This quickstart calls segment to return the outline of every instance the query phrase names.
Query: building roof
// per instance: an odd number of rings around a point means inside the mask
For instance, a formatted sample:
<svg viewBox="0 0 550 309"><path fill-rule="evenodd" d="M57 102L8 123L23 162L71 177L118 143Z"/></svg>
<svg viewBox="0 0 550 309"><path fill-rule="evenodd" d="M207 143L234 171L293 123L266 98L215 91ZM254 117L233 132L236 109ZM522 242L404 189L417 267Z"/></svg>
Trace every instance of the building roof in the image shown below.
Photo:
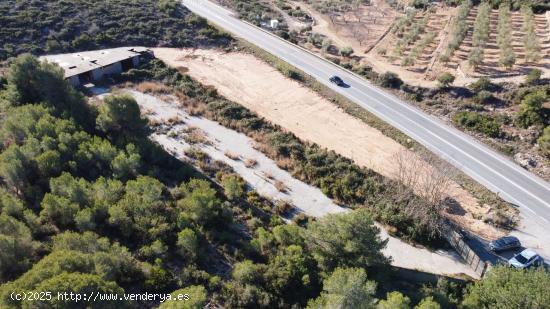
<svg viewBox="0 0 550 309"><path fill-rule="evenodd" d="M65 72L65 78L73 76L99 68L107 66L149 51L146 47L122 47L118 48L106 49L74 53L50 55L43 56L38 59L50 62L55 62L63 68Z"/></svg>

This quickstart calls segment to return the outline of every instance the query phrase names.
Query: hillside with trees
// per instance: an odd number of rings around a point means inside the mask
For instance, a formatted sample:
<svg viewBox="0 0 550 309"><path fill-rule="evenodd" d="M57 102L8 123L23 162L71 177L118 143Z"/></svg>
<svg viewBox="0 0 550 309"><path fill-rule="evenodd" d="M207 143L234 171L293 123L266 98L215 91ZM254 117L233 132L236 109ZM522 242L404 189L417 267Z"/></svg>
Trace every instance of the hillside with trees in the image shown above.
<svg viewBox="0 0 550 309"><path fill-rule="evenodd" d="M61 0L50 1L42 0L36 1L26 0L22 1L8 0L0 2L0 60L26 52L34 54L61 53L112 47L136 45L143 46L167 46L176 47L217 44L230 41L227 36L218 32L215 28L208 27L205 20L193 14L174 0L139 0L135 1L109 0L96 1L90 0L67 1Z"/></svg>
<svg viewBox="0 0 550 309"><path fill-rule="evenodd" d="M425 200L402 187L391 187L378 175L353 165L350 161L279 130L242 107L219 96L213 88L202 85L187 75L168 68L157 60L123 74L121 81L160 80L179 91L187 101L205 103L208 114L224 124L248 133L256 131L270 147L271 156L287 161L294 176L321 188L324 193L337 201L352 204L356 210L315 220L306 218L288 223L282 220L275 204L249 188L229 170L212 166L215 176L198 171L195 167L172 156L150 140L151 127L133 97L122 95L109 95L94 104L83 94L65 81L60 67L24 53L61 52L120 45L144 44L184 46L188 44L222 44L228 39L172 1L24 1L1 2L2 57L12 57L0 77L0 308L203 308L207 305L216 308L400 308L481 308L485 307L544 308L550 301L546 292L550 276L541 269L527 271L495 266L482 281L470 283L442 278L435 284L421 286L400 277L389 265L390 260L381 253L386 245L373 220L400 227L401 236L411 241L430 241L437 237L429 234L432 216L414 217L406 210L423 208ZM121 297L125 293L187 294L190 300L162 302L158 300L71 302L45 296L35 300L16 300L12 293L45 293L109 293ZM527 91L514 97L522 106L517 122L526 125L546 123L541 111L543 87L537 83ZM542 145L550 144L548 126L538 142ZM396 84L391 76L381 75L388 85ZM471 125L472 129L493 129L490 125ZM466 117L465 123L486 120ZM111 36L106 42L101 38L103 34Z"/></svg>
<svg viewBox="0 0 550 309"><path fill-rule="evenodd" d="M379 276L388 270L388 261L380 252L385 246L367 209L330 217L303 226L288 225L269 211L274 206L253 192L238 191L227 181L222 188L188 166L161 150L147 139L149 128L134 100L126 96L107 96L98 107L88 104L85 97L65 82L60 68L25 54L11 63L1 90L1 105L4 112L0 128L2 143L0 155L1 198L0 261L0 303L2 308L41 307L69 308L73 304L57 300L17 301L10 297L11 292L37 292L41 291L82 293L94 291L121 295L125 292L142 293L168 293L189 292L198 309L208 301L228 307L239 308L306 306L309 300L320 296L324 280L345 280L350 282L337 293L351 293L356 281L366 282L366 274ZM126 303L96 302L94 308L157 307L158 301L139 301ZM206 95L205 89L183 76L179 87L189 89L188 95L198 98ZM373 300L377 291L370 282L366 292ZM353 274L357 267L366 272L357 280ZM329 296L321 296L319 302L333 303Z"/></svg>
<svg viewBox="0 0 550 309"><path fill-rule="evenodd" d="M200 298L197 307L202 307L208 298L230 307L282 307L304 304L319 293L323 276L338 267L371 267L380 271L386 268L387 259L379 252L384 246L370 216L362 212L328 218L305 228L286 224L260 207L271 204L250 192L246 197L243 190L224 190L187 165L173 158L147 139L148 124L141 116L136 102L129 96L108 96L98 108L87 104L85 97L65 83L60 68L24 54L11 64L1 95L4 114L0 128L2 139L0 158L1 196L0 213L0 302L2 308L38 306L68 308L72 304L60 301L21 302L10 298L10 293L31 291L74 292L96 291L119 294L126 292L170 293L179 289L190 290L192 298ZM158 302L143 301L123 303L127 307L154 307ZM121 308L119 303L97 302L93 308ZM326 232L338 237L321 243L305 240L323 238ZM247 220L255 220L254 229L249 230ZM363 228L360 238L353 232L356 228ZM350 250L340 251L344 243L351 245ZM339 226L341 234L331 231Z"/></svg>
<svg viewBox="0 0 550 309"><path fill-rule="evenodd" d="M121 295L125 293L187 293L192 301L186 302L186 308L201 308L207 303L232 308L283 308L291 306L317 308L349 308L383 306L400 302L407 306L417 303L435 308L459 306L462 298L461 286L442 281L436 286L400 290L387 276L393 276L387 260L380 252L386 245L379 236L368 207L346 214L334 215L300 225L284 223L279 217L273 204L251 191L236 188L234 182L213 183L190 166L175 159L148 140L149 126L141 115L136 102L129 96L107 96L98 108L66 83L59 68L25 54L12 63L2 85L0 96L4 114L0 127L2 142L0 156L1 197L0 202L0 303L2 308L35 307L72 308L74 304L57 300L17 301L10 297L11 292L37 292L41 291L85 293L91 291ZM546 272L539 272L540 280L525 281L530 272L505 269L509 274L498 277L504 288L526 284L535 289L548 280ZM96 301L92 308L153 308L159 305L158 301L108 302ZM492 291L484 288L484 280L467 290L465 296L469 304L498 301L482 298ZM209 92L187 76L181 76L179 89L188 89L187 95L198 99L207 97ZM161 303L160 308L180 308L181 304L172 301ZM227 105L211 105L222 113L229 112Z"/></svg>

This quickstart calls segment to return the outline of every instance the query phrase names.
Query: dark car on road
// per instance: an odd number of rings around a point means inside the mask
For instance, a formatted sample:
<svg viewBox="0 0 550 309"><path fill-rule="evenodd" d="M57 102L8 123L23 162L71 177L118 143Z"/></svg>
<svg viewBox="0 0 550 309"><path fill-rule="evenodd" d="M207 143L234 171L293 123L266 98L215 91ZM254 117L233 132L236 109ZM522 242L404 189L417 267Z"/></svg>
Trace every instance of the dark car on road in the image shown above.
<svg viewBox="0 0 550 309"><path fill-rule="evenodd" d="M335 75L331 77L330 78L329 80L333 83L339 86L343 86L346 85L343 80L339 77Z"/></svg>
<svg viewBox="0 0 550 309"><path fill-rule="evenodd" d="M497 252L502 251L519 248L521 247L520 241L516 237L510 236L505 236L489 243L489 247L491 251Z"/></svg>

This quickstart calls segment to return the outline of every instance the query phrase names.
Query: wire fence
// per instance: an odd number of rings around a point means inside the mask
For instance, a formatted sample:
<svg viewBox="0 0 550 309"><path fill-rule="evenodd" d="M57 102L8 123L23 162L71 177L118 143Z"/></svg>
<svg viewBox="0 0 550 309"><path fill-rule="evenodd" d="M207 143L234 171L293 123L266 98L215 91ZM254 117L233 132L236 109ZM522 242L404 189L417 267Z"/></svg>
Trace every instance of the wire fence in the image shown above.
<svg viewBox="0 0 550 309"><path fill-rule="evenodd" d="M486 262L481 259L463 239L463 236L454 227L449 225L444 234L444 238L445 237L449 243L464 260L480 277L483 277L487 269L488 265Z"/></svg>

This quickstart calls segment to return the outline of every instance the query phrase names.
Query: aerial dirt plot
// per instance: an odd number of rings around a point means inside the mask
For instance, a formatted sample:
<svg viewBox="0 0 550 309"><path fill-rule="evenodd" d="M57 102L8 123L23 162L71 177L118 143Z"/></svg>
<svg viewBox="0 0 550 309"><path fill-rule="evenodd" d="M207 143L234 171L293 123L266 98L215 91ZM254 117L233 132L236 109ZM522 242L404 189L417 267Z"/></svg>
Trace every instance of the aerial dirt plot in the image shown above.
<svg viewBox="0 0 550 309"><path fill-rule="evenodd" d="M292 1L293 6L305 7L309 14L314 15L315 22L313 25L313 30L325 34L341 48L348 45L352 47L356 53L362 54L373 48L378 42L380 38L384 36L394 19L399 14L394 10L383 0L373 0L369 5L361 4L349 11L342 12L334 11L323 15L314 9L318 5L308 5L302 2Z"/></svg>
<svg viewBox="0 0 550 309"><path fill-rule="evenodd" d="M187 113L178 100L172 96L155 96L137 91L133 89L123 89L122 91L133 96L140 106L141 111L155 124L160 125L161 129L151 135L151 138L178 158L183 160L187 160L185 153L191 149L197 149L207 154L211 159L223 162L228 165L247 182L247 184L260 194L275 201L282 200L291 204L301 212L314 217L321 217L328 214L349 211L337 205L323 194L321 190L292 177L289 173L278 167L275 162L254 148L254 140L243 134L224 127L213 121ZM387 247L382 251L386 255L392 257L392 265L405 268L446 275L467 275L474 278L480 278L453 250L440 250L433 252L423 248L418 248L390 235L381 228L381 239L388 239ZM188 135L191 128L195 131L200 131L202 135L201 142L189 143ZM273 186L275 181L282 181L286 187L285 193ZM246 164L247 160L256 160L254 165Z"/></svg>
<svg viewBox="0 0 550 309"><path fill-rule="evenodd" d="M356 118L346 113L316 93L297 82L289 79L267 64L251 55L242 53L227 53L216 50L202 50L159 48L153 50L155 55L169 65L184 71L204 84L214 86L221 95L242 105L275 124L279 125L304 140L312 142L352 159L358 164L374 170L385 176L395 178L398 173L398 166L395 162L398 154L407 151L403 146ZM490 239L502 234L495 228L477 219L489 211L488 205L480 206L475 198L453 182L448 189L449 196L455 199L460 205L447 216L479 235Z"/></svg>

